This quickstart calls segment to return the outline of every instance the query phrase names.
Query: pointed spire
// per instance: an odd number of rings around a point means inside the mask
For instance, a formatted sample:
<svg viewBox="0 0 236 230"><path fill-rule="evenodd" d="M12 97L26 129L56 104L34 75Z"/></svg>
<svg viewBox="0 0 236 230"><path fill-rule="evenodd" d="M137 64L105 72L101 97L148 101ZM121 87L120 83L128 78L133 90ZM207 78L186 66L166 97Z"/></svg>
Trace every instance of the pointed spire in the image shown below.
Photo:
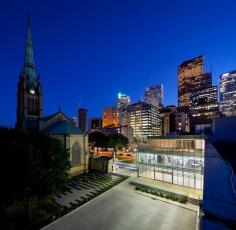
<svg viewBox="0 0 236 230"><path fill-rule="evenodd" d="M35 66L33 54L32 40L30 24L30 18L28 15L27 20L27 26L26 41L25 54L24 65L23 72L28 76L30 80L35 80L36 78L35 70Z"/></svg>

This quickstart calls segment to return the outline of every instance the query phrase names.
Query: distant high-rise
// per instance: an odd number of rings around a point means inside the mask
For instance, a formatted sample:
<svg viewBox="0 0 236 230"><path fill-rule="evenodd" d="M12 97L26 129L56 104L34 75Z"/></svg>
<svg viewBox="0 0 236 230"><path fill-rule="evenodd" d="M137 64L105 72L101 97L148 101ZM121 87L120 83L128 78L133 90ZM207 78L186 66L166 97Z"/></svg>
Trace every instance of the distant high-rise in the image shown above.
<svg viewBox="0 0 236 230"><path fill-rule="evenodd" d="M195 117L202 116L208 116L208 117L216 115L219 111L219 107L217 97L217 86L213 86L211 87L194 92L191 96L190 101L190 107L191 115Z"/></svg>
<svg viewBox="0 0 236 230"><path fill-rule="evenodd" d="M159 108L163 106L164 102L164 88L162 84L158 84L158 85L151 86L146 89L144 97L144 102L151 104L158 107Z"/></svg>
<svg viewBox="0 0 236 230"><path fill-rule="evenodd" d="M230 72L222 74L220 77L220 109L221 113L227 116L229 116L236 115L236 70Z"/></svg>
<svg viewBox="0 0 236 230"><path fill-rule="evenodd" d="M87 131L87 109L80 108L78 111L78 124L79 128L83 130L83 131Z"/></svg>
<svg viewBox="0 0 236 230"><path fill-rule="evenodd" d="M127 108L127 106L131 104L131 101L130 96L120 93L118 93L117 104L117 108L119 109L123 108Z"/></svg>
<svg viewBox="0 0 236 230"><path fill-rule="evenodd" d="M23 70L20 75L17 90L17 119L16 126L25 129L39 129L39 120L42 115L42 89L40 80L39 76L36 76L35 68L35 64L33 55L32 38L31 34L30 21L28 17L27 29L26 40L25 54Z"/></svg>
<svg viewBox="0 0 236 230"><path fill-rule="evenodd" d="M89 131L92 132L101 130L102 126L102 119L100 118L91 118L89 124Z"/></svg>
<svg viewBox="0 0 236 230"><path fill-rule="evenodd" d="M128 106L127 110L128 124L133 130L133 136L139 139L144 139L148 137L146 136L156 136L161 135L161 124L158 107L152 105L145 102L139 102Z"/></svg>
<svg viewBox="0 0 236 230"><path fill-rule="evenodd" d="M183 62L178 68L178 106L181 107L189 106L190 100L192 93L205 88L211 87L212 83L212 80L211 73L204 73L203 68L203 56L200 56L193 59Z"/></svg>
<svg viewBox="0 0 236 230"><path fill-rule="evenodd" d="M116 105L118 113L119 126L123 126L127 125L127 107L131 104L131 100L130 97L124 94L120 93L118 93L117 103Z"/></svg>
<svg viewBox="0 0 236 230"><path fill-rule="evenodd" d="M104 109L102 121L102 127L118 127L118 112L116 108L112 107L108 107Z"/></svg>

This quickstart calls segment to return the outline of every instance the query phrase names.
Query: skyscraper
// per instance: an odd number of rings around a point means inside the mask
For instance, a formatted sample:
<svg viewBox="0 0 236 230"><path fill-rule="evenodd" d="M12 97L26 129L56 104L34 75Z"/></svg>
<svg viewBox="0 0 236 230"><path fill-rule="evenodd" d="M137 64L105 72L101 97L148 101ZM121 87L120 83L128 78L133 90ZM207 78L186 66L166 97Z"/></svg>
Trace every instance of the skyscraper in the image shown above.
<svg viewBox="0 0 236 230"><path fill-rule="evenodd" d="M230 72L222 74L220 77L220 109L221 113L227 116L229 116L236 115L236 70Z"/></svg>
<svg viewBox="0 0 236 230"><path fill-rule="evenodd" d="M213 86L211 87L194 92L191 96L190 101L190 109L192 116L196 117L203 116L208 116L208 117L216 115L219 111L219 107L217 97L217 86Z"/></svg>
<svg viewBox="0 0 236 230"><path fill-rule="evenodd" d="M30 24L30 19L28 18L27 26L26 41L25 54L23 70L20 75L17 90L17 121L16 126L26 129L38 129L39 125L39 120L42 115L42 89L39 75L36 76L35 68L35 64L33 54L32 40Z"/></svg>
<svg viewBox="0 0 236 230"><path fill-rule="evenodd" d="M144 102L151 104L158 107L159 108L163 106L164 98L164 88L162 84L158 84L158 85L151 86L146 89L144 97Z"/></svg>
<svg viewBox="0 0 236 230"><path fill-rule="evenodd" d="M131 100L130 97L124 94L120 93L118 93L117 103L116 105L118 113L119 126L123 126L127 125L127 107L131 104Z"/></svg>
<svg viewBox="0 0 236 230"><path fill-rule="evenodd" d="M128 124L133 130L133 136L139 139L144 139L148 137L146 136L156 136L161 135L161 124L158 107L155 106L151 104L149 104L145 102L139 102L128 106L127 110Z"/></svg>
<svg viewBox="0 0 236 230"><path fill-rule="evenodd" d="M217 86L211 86L213 87L206 88L195 92L191 95L190 102L190 113L191 115L190 120L191 126L190 128L192 133L199 134L210 134L211 132L212 122L215 117L219 116L219 106L217 98Z"/></svg>
<svg viewBox="0 0 236 230"><path fill-rule="evenodd" d="M103 129L105 127L118 127L118 113L116 108L112 107L108 107L104 109L102 121L102 125Z"/></svg>
<svg viewBox="0 0 236 230"><path fill-rule="evenodd" d="M193 59L185 61L178 67L178 106L181 107L189 106L190 100L192 93L205 88L211 87L212 83L212 80L211 73L204 73L203 68L203 60L204 62L203 56L200 56Z"/></svg>
<svg viewBox="0 0 236 230"><path fill-rule="evenodd" d="M131 104L131 101L130 96L120 93L118 93L117 104L117 108L119 109L123 108L127 108L127 106Z"/></svg>

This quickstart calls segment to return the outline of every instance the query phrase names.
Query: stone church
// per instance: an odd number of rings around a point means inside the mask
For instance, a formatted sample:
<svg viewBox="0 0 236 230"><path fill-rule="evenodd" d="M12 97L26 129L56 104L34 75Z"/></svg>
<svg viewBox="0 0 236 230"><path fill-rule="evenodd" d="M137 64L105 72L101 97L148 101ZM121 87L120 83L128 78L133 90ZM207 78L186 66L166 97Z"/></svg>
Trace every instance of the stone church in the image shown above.
<svg viewBox="0 0 236 230"><path fill-rule="evenodd" d="M28 19L27 26L26 42L24 63L23 70L20 75L17 90L17 118L16 127L33 131L40 131L60 140L66 149L69 149L71 165L70 175L74 176L88 171L88 163L89 159L88 150L88 138L87 134L73 124L70 119L63 112L59 111L49 116L42 117L43 106L42 101L42 87L39 75L36 75L33 53L31 30L29 17Z"/></svg>

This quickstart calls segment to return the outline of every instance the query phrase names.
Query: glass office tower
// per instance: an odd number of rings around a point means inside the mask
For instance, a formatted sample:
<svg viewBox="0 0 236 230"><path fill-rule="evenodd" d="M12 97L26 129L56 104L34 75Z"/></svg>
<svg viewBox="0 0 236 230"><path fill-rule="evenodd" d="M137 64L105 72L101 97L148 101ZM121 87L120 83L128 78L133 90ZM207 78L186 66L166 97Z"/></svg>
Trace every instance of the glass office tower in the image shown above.
<svg viewBox="0 0 236 230"><path fill-rule="evenodd" d="M190 135L192 136L180 136L168 137L164 136L158 137L150 137L146 142L139 145L137 152L137 160L138 176L158 180L202 190L203 188L204 161L205 141L204 136Z"/></svg>

